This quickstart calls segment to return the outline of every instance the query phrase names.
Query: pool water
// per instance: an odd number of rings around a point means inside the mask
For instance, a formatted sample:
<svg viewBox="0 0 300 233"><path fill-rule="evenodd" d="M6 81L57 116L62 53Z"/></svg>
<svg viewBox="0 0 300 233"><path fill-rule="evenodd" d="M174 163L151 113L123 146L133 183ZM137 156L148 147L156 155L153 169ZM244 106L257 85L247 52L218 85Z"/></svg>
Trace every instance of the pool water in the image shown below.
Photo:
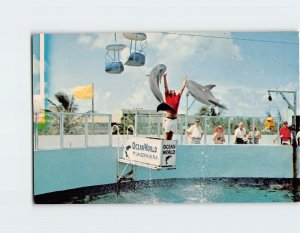
<svg viewBox="0 0 300 233"><path fill-rule="evenodd" d="M299 188L285 182L275 183L265 182L265 180L259 180L261 182L235 181L224 179L220 180L176 179L170 180L162 180L156 181L138 182L135 190L129 189L122 189L119 195L113 192L103 195L96 195L92 197L85 197L85 203L96 204L113 204L117 203L136 204L158 204L179 203L190 204L213 203L254 203L277 202L296 202L300 201L300 192Z"/></svg>

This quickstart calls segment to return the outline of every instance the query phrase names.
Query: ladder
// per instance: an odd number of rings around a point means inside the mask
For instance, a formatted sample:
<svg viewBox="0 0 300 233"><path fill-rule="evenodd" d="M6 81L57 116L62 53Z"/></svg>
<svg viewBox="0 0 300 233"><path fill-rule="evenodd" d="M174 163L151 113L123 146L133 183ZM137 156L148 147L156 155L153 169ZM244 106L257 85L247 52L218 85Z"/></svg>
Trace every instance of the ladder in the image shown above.
<svg viewBox="0 0 300 233"><path fill-rule="evenodd" d="M122 160L120 157L124 147L124 143L119 132L119 127L115 124L112 129L116 128L118 137L118 148L117 165L116 186L116 193L119 194L122 187L123 186L127 186L129 185L134 191L136 188L136 179L135 181L136 165L133 163L129 164ZM135 131L134 126L130 125L127 128L127 140L129 135L129 131L130 127L133 131L135 137ZM122 148L121 152L120 153L120 148ZM120 147L120 141L122 145Z"/></svg>

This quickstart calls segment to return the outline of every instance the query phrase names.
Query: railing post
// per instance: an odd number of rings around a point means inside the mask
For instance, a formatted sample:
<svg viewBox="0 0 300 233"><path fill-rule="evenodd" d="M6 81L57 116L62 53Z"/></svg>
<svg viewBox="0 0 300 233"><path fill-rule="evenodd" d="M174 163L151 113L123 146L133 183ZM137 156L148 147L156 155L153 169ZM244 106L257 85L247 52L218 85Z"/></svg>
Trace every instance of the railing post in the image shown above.
<svg viewBox="0 0 300 233"><path fill-rule="evenodd" d="M64 117L63 113L60 113L60 148L63 149L64 147Z"/></svg>
<svg viewBox="0 0 300 233"><path fill-rule="evenodd" d="M184 134L183 129L183 121L181 115L180 118L177 119L180 119L180 131L181 137L180 135L181 144L182 146L183 142L183 132Z"/></svg>
<svg viewBox="0 0 300 233"><path fill-rule="evenodd" d="M151 117L150 112L149 110L148 119L148 133L149 137L151 134L151 130L150 125L151 127L151 121L150 123Z"/></svg>
<svg viewBox="0 0 300 233"><path fill-rule="evenodd" d="M85 121L85 148L89 147L88 146L88 117L85 113L84 117Z"/></svg>
<svg viewBox="0 0 300 233"><path fill-rule="evenodd" d="M207 142L207 117L205 114L204 123L204 143L206 146Z"/></svg>
<svg viewBox="0 0 300 233"><path fill-rule="evenodd" d="M280 145L281 144L281 140L279 136L279 132L280 128L279 126L280 122L279 124L279 118L280 118L278 114L277 117L277 130L276 137L278 140L277 139L278 143L276 143Z"/></svg>
<svg viewBox="0 0 300 233"><path fill-rule="evenodd" d="M160 137L160 115L158 114L156 114L157 120L157 128L158 132L157 130L157 136Z"/></svg>
<svg viewBox="0 0 300 233"><path fill-rule="evenodd" d="M228 133L228 146L230 143L231 137L230 139L231 131L231 127L230 126L231 122L231 118L229 116L228 119L228 131L227 129Z"/></svg>
<svg viewBox="0 0 300 233"><path fill-rule="evenodd" d="M255 143L255 128L256 126L254 124L254 118L252 118L252 125L253 139L252 137L253 146Z"/></svg>
<svg viewBox="0 0 300 233"><path fill-rule="evenodd" d="M36 123L38 122L34 123L34 129L35 141L35 145L34 146L35 150L38 150L38 134L39 136L38 131L38 123Z"/></svg>
<svg viewBox="0 0 300 233"><path fill-rule="evenodd" d="M137 131L138 127L137 129L138 121L138 116L136 111L135 118L135 136L139 135L138 134Z"/></svg>
<svg viewBox="0 0 300 233"><path fill-rule="evenodd" d="M108 125L109 123L108 128L109 142L109 146L112 146L112 125L111 127L112 123L112 116L110 113L109 117L109 121Z"/></svg>

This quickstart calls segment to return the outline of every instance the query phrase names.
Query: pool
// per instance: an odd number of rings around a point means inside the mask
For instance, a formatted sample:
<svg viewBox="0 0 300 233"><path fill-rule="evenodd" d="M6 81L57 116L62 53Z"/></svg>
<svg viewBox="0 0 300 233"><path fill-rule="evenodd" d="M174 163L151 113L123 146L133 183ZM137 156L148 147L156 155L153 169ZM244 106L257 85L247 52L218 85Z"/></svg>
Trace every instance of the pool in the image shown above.
<svg viewBox="0 0 300 233"><path fill-rule="evenodd" d="M130 185L123 187L119 195L112 190L104 194L93 192L80 197L75 195L63 203L100 204L171 204L175 203L188 204L223 203L259 203L282 202L300 202L300 192L299 183L293 186L293 179L233 179L221 178L219 179L177 179L145 181L137 182L135 190Z"/></svg>

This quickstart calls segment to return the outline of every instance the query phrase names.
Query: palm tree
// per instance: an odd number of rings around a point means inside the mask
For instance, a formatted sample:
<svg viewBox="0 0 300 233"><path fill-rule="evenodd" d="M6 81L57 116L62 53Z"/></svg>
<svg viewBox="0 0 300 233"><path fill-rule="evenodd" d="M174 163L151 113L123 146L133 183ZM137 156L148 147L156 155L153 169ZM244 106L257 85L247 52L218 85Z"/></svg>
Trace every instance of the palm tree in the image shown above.
<svg viewBox="0 0 300 233"><path fill-rule="evenodd" d="M46 113L74 113L78 111L78 104L76 103L73 95L70 97L65 93L61 91L55 94L55 98L58 103L59 104L57 104L53 101L47 98L46 100L51 104L50 108L45 110ZM67 134L82 134L84 131L84 123L82 122L82 118L81 116L71 115L64 115L64 133ZM46 114L51 118L52 124L51 134L52 133L58 133L59 131L60 123L60 119L57 115L53 114Z"/></svg>
<svg viewBox="0 0 300 233"><path fill-rule="evenodd" d="M78 111L78 105L79 104L75 103L74 95L71 96L71 98L65 93L61 91L55 94L55 96L56 100L60 103L58 105L54 103L54 102L47 98L46 100L57 110L55 111L48 110L48 112L69 112L73 113Z"/></svg>

